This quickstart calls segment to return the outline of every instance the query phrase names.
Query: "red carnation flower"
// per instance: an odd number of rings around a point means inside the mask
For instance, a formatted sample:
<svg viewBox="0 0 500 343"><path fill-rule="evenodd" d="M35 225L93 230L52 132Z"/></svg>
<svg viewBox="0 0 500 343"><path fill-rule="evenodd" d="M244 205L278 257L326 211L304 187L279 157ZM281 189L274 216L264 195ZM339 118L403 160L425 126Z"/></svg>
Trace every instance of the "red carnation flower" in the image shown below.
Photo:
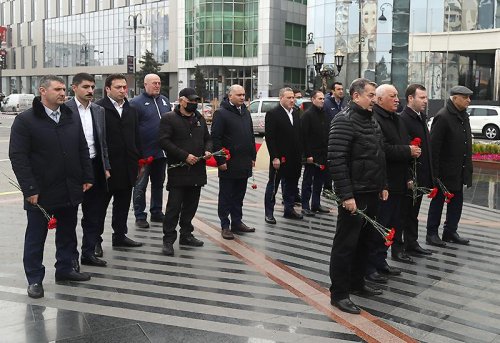
<svg viewBox="0 0 500 343"><path fill-rule="evenodd" d="M286 163L286 159L285 156L282 156L281 159L281 163Z"/></svg>
<svg viewBox="0 0 500 343"><path fill-rule="evenodd" d="M421 145L421 139L419 137L415 137L410 143L410 145L419 146Z"/></svg>
<svg viewBox="0 0 500 343"><path fill-rule="evenodd" d="M53 215L48 222L47 228L50 230L58 228L57 227L57 220Z"/></svg>
<svg viewBox="0 0 500 343"><path fill-rule="evenodd" d="M396 231L395 228L391 228L391 229L388 233L386 237L386 240L388 240L392 241L394 237Z"/></svg>
<svg viewBox="0 0 500 343"><path fill-rule="evenodd" d="M224 156L226 159L226 161L230 160L231 157L230 152L227 148L223 147L221 150L223 151Z"/></svg>
<svg viewBox="0 0 500 343"><path fill-rule="evenodd" d="M153 162L154 158L151 156L150 156L146 159L146 163L149 164L151 164Z"/></svg>
<svg viewBox="0 0 500 343"><path fill-rule="evenodd" d="M252 189L257 189L257 185L254 183L253 185L252 183L252 187L251 185Z"/></svg>
<svg viewBox="0 0 500 343"><path fill-rule="evenodd" d="M435 187L430 191L432 192L428 193L427 197L431 199L435 197L436 196L438 192L438 189L439 188Z"/></svg>
<svg viewBox="0 0 500 343"><path fill-rule="evenodd" d="M142 167L146 165L150 165L153 161L155 159L151 156L149 156L149 157L141 159L139 159L138 163L140 167Z"/></svg>
<svg viewBox="0 0 500 343"><path fill-rule="evenodd" d="M390 246L394 243L393 242L392 240L386 240L384 244L385 244L385 246L389 247Z"/></svg>
<svg viewBox="0 0 500 343"><path fill-rule="evenodd" d="M326 166L324 165L320 165L320 170L322 171L326 169Z"/></svg>

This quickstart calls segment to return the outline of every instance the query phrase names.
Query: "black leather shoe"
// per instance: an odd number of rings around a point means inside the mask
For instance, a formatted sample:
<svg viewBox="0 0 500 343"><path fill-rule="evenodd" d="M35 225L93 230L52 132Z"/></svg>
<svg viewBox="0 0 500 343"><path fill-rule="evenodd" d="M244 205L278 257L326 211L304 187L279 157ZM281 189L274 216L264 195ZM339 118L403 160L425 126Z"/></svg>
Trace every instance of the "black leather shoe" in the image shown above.
<svg viewBox="0 0 500 343"><path fill-rule="evenodd" d="M266 216L265 218L265 222L269 224L275 224L277 223L275 218L272 216Z"/></svg>
<svg viewBox="0 0 500 343"><path fill-rule="evenodd" d="M89 274L85 273L79 273L74 270L66 274L55 274L55 278L56 282L67 281L89 281L91 278Z"/></svg>
<svg viewBox="0 0 500 343"><path fill-rule="evenodd" d="M228 240L232 240L234 239L234 235L229 228L226 228L221 230L221 234L223 238Z"/></svg>
<svg viewBox="0 0 500 343"><path fill-rule="evenodd" d="M44 291L43 287L41 283L33 283L35 284L30 284L27 289L27 293L30 298L34 298L35 299L44 297Z"/></svg>
<svg viewBox="0 0 500 343"><path fill-rule="evenodd" d="M150 226L148 222L146 221L148 220L142 219L138 219L137 221L136 219L135 225L140 228L149 228Z"/></svg>
<svg viewBox="0 0 500 343"><path fill-rule="evenodd" d="M309 217L313 217L315 216L314 212L309 209L302 209L301 212L303 216Z"/></svg>
<svg viewBox="0 0 500 343"><path fill-rule="evenodd" d="M73 269L77 272L80 272L80 265L78 259L73 259L72 262Z"/></svg>
<svg viewBox="0 0 500 343"><path fill-rule="evenodd" d="M200 247L204 245L204 242L198 239L191 235L190 236L182 237L180 237L179 242L180 245L183 245L196 247Z"/></svg>
<svg viewBox="0 0 500 343"><path fill-rule="evenodd" d="M335 300L331 299L331 305L332 305L340 309L341 311L353 314L359 314L361 313L361 309L356 305L348 298L347 298L339 300Z"/></svg>
<svg viewBox="0 0 500 343"><path fill-rule="evenodd" d="M422 248L421 246L417 244L417 245L411 248L406 249L407 254L408 254L415 257L420 257L424 255L432 255L432 253L430 250Z"/></svg>
<svg viewBox="0 0 500 343"><path fill-rule="evenodd" d="M163 223L164 218L164 214L160 213L160 214L151 215L150 220L152 222L159 223Z"/></svg>
<svg viewBox="0 0 500 343"><path fill-rule="evenodd" d="M236 233L241 232L246 233L255 232L255 228L251 227L249 227L245 224L243 222L237 225L231 225L231 230Z"/></svg>
<svg viewBox="0 0 500 343"><path fill-rule="evenodd" d="M403 251L399 251L392 254L392 259L396 261L409 264L413 264L414 263L413 259L409 256Z"/></svg>
<svg viewBox="0 0 500 343"><path fill-rule="evenodd" d="M317 208L313 208L312 210L313 212L326 213L330 213L330 209L321 205Z"/></svg>
<svg viewBox="0 0 500 343"><path fill-rule="evenodd" d="M432 235L428 235L426 236L426 240L427 244L434 246L440 247L444 247L447 245L439 238L440 237L436 234Z"/></svg>
<svg viewBox="0 0 500 343"><path fill-rule="evenodd" d="M386 276L382 275L376 271L366 276L365 279L372 282L379 283L384 283L384 284L388 282L388 278Z"/></svg>
<svg viewBox="0 0 500 343"><path fill-rule="evenodd" d="M101 267L105 267L107 264L107 262L101 259L94 256L82 256L81 260L81 264L84 265L96 266Z"/></svg>
<svg viewBox="0 0 500 343"><path fill-rule="evenodd" d="M360 289L354 290L353 289L352 294L360 296L371 296L380 295L383 293L382 290L377 288L368 286L369 285L365 285Z"/></svg>
<svg viewBox="0 0 500 343"><path fill-rule="evenodd" d="M99 257L103 257L103 251L101 243L96 243L94 251L94 256Z"/></svg>
<svg viewBox="0 0 500 343"><path fill-rule="evenodd" d="M174 251L173 244L171 243L163 243L162 253L167 256L174 256Z"/></svg>
<svg viewBox="0 0 500 343"><path fill-rule="evenodd" d="M139 242L137 242L125 236L121 239L113 239L112 244L112 246L117 247L139 247L143 245L143 243Z"/></svg>
<svg viewBox="0 0 500 343"><path fill-rule="evenodd" d="M467 245L471 242L469 241L471 240L460 237L458 233L457 232L453 232L443 231L442 240L446 242L449 242L463 245Z"/></svg>
<svg viewBox="0 0 500 343"><path fill-rule="evenodd" d="M293 211L288 212L283 215L285 217L283 218L298 220L304 219L303 218L302 214L297 213L295 210L291 210Z"/></svg>
<svg viewBox="0 0 500 343"><path fill-rule="evenodd" d="M385 275L393 276L397 276L401 274L401 269L394 267L392 267L386 264L383 268L378 269L378 272Z"/></svg>

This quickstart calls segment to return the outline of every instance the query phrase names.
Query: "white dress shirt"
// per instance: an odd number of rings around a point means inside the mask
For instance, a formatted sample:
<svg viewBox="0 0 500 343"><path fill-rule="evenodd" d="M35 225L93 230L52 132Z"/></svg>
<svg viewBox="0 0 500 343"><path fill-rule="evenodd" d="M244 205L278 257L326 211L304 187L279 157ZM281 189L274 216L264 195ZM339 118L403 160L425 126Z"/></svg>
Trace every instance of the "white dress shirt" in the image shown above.
<svg viewBox="0 0 500 343"><path fill-rule="evenodd" d="M288 110L282 106L282 107L285 111L287 114L292 125L292 127L294 123L293 120L293 115L292 117L293 108L289 110Z"/></svg>
<svg viewBox="0 0 500 343"><path fill-rule="evenodd" d="M60 116L61 114L59 106L55 111L54 109L54 111L50 109L44 105L42 104L44 107L46 113L49 117L49 118L53 120L57 123L59 122ZM57 113L55 116L54 113Z"/></svg>
<svg viewBox="0 0 500 343"><path fill-rule="evenodd" d="M90 101L86 108L80 103L75 96L75 100L81 120L85 136L89 150L90 158L92 159L96 157L96 151L94 135L93 128L92 116L90 108Z"/></svg>
<svg viewBox="0 0 500 343"><path fill-rule="evenodd" d="M123 110L123 108L125 101L123 101L121 105L113 99L110 96L109 98L110 100L118 112L121 118Z"/></svg>

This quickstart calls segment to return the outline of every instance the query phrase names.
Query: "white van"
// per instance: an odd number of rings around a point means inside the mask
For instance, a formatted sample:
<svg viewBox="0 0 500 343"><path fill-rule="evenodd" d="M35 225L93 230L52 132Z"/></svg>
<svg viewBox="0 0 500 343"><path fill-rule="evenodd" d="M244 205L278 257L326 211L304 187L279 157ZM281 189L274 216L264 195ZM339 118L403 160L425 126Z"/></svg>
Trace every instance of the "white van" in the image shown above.
<svg viewBox="0 0 500 343"><path fill-rule="evenodd" d="M5 112L21 112L28 109L32 107L32 103L35 97L35 94L10 94L9 96L5 97L1 104L1 110Z"/></svg>

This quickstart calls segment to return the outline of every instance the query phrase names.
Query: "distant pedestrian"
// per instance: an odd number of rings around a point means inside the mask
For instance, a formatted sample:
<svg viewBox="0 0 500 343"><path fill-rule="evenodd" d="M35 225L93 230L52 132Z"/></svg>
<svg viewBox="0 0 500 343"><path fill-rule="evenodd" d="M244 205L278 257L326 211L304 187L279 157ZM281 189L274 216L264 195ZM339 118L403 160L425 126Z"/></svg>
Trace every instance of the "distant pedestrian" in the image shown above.
<svg viewBox="0 0 500 343"><path fill-rule="evenodd" d="M90 274L76 272L73 265L73 258L77 243L76 232L78 205L82 202L85 191L89 190L94 182L88 147L80 119L64 104L66 87L63 79L53 75L48 75L41 78L39 88L40 96L34 98L33 107L16 116L11 129L9 156L14 171L25 199L24 204L28 220L25 236L23 263L29 286L27 292L30 298L40 298L44 296L43 281L45 274L45 268L43 264L44 245L46 240L48 220L37 204L57 219L57 227L55 233L56 254L55 275L56 282L65 281L90 281Z"/></svg>
<svg viewBox="0 0 500 343"><path fill-rule="evenodd" d="M156 74L147 74L144 79L144 92L130 101L130 106L136 109L138 116L139 135L142 154L142 158L153 157L153 162L143 167L142 173L135 184L132 198L137 227L144 228L148 228L149 224L147 220L146 205L146 191L149 180L151 181L150 214L150 222L163 223L164 216L163 212L163 191L167 164L166 155L159 145L158 137L161 115L171 111L171 105L167 97L160 94L161 88L161 78Z"/></svg>

